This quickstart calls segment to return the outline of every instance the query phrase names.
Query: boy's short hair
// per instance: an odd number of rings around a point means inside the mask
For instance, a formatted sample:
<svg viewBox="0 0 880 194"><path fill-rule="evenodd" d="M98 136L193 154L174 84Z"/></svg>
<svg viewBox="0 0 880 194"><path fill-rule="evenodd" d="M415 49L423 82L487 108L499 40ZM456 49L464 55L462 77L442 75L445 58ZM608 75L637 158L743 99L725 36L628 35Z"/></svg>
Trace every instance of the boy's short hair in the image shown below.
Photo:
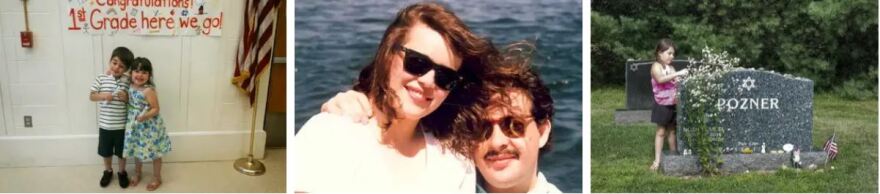
<svg viewBox="0 0 880 194"><path fill-rule="evenodd" d="M126 70L129 69L134 59L134 55L133 54L128 48L124 47L118 47L113 50L110 60L111 58L111 61L113 57L118 57L121 62L122 62L123 66Z"/></svg>

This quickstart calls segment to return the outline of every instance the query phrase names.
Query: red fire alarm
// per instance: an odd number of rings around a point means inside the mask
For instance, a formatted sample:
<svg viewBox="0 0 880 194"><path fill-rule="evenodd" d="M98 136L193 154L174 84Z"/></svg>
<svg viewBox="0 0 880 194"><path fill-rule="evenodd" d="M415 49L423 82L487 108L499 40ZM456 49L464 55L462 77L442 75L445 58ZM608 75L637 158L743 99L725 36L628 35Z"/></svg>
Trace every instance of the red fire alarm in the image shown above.
<svg viewBox="0 0 880 194"><path fill-rule="evenodd" d="M21 46L25 48L32 48L33 46L33 36L32 32L28 31L24 31L22 32L21 33Z"/></svg>
<svg viewBox="0 0 880 194"><path fill-rule="evenodd" d="M25 17L26 30L21 32L21 46L24 48L32 48L33 46L33 35L29 28L28 12L27 7L27 0L23 0L24 11Z"/></svg>

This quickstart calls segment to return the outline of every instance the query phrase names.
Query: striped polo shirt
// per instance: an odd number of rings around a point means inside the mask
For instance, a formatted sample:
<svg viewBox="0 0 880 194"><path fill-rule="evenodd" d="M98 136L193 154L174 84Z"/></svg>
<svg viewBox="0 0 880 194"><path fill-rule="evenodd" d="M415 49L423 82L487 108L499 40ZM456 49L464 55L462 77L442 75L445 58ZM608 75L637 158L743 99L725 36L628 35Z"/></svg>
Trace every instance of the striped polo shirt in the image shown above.
<svg viewBox="0 0 880 194"><path fill-rule="evenodd" d="M124 130L126 121L127 111L126 102L114 99L108 103L105 101L98 101L99 110L98 119L98 124L100 128L107 130ZM124 75L117 79L111 75L101 74L96 77L94 82L91 87L91 92L109 92L113 93L118 91L121 92L127 92L129 85L129 78Z"/></svg>

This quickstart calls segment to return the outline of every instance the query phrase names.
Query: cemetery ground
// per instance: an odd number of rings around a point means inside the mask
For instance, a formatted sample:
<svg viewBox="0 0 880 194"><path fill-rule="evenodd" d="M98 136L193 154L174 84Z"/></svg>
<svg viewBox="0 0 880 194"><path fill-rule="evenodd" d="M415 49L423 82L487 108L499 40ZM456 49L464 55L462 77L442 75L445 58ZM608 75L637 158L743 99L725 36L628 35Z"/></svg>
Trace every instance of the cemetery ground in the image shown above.
<svg viewBox="0 0 880 194"><path fill-rule="evenodd" d="M836 131L839 155L823 169L814 171L785 169L774 172L756 172L710 177L684 177L666 176L648 169L653 160L654 138L656 127L654 123L618 124L614 123L614 111L624 107L625 92L623 87L593 88L591 99L591 192L866 192L877 193L878 168L877 164L878 136L877 99L858 101L844 100L830 93L817 93L814 98L813 115L813 146L820 149L826 140Z"/></svg>

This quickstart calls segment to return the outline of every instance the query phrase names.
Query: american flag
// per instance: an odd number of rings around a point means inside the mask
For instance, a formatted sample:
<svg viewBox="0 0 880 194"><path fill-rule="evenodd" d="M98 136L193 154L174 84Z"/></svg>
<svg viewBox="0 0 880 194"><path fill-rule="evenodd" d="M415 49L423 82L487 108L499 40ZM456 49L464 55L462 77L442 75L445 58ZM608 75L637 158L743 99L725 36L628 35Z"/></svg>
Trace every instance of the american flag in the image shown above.
<svg viewBox="0 0 880 194"><path fill-rule="evenodd" d="M836 144L834 141L835 136L836 138L836 132L832 137L827 140L824 146L824 150L828 155L828 157L831 161L832 160L837 156L838 152L837 142Z"/></svg>
<svg viewBox="0 0 880 194"><path fill-rule="evenodd" d="M274 25L278 6L281 0L249 0L245 2L244 20L243 30L235 60L236 63L232 83L249 95L250 105L254 105L256 94L256 80L262 71L267 67L271 60L275 34Z"/></svg>

